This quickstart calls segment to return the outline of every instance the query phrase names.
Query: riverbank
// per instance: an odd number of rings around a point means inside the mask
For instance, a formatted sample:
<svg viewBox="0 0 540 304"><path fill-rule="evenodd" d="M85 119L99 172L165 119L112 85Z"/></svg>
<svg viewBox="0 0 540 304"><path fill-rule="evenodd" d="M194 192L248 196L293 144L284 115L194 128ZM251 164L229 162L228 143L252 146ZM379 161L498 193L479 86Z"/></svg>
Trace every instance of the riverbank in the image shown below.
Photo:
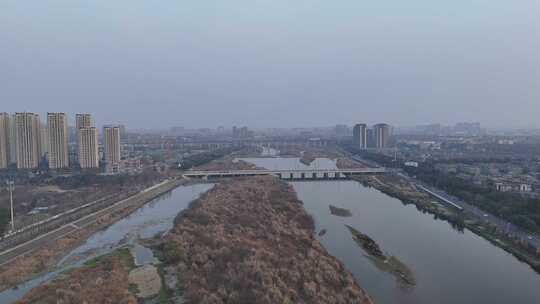
<svg viewBox="0 0 540 304"><path fill-rule="evenodd" d="M354 180L375 188L380 191L390 196L398 199L404 204L414 204L419 211L426 212L432 214L438 219L446 220L455 228L459 230L467 229L487 240L494 245L506 251L528 265L540 274L540 257L535 256L523 248L518 240L508 239L504 234L499 232L496 228L488 224L479 221L463 212L461 212L433 203L433 198L427 194L419 191L411 187L409 183L396 176L388 177L364 176L354 177Z"/></svg>
<svg viewBox="0 0 540 304"><path fill-rule="evenodd" d="M156 248L157 256L162 259L165 282L169 298L183 299L188 303L373 303L343 264L328 253L314 236L314 223L303 207L291 186L272 177L255 177L248 179L240 179L223 182L194 202L175 219L175 227Z"/></svg>
<svg viewBox="0 0 540 304"><path fill-rule="evenodd" d="M239 160L233 155L228 155L221 158L193 168L193 170L202 171L219 171L240 170L259 170L264 169L243 160Z"/></svg>
<svg viewBox="0 0 540 304"><path fill-rule="evenodd" d="M109 254L90 261L78 268L67 271L48 283L44 284L33 289L29 292L21 299L15 302L17 304L23 304L44 303L48 304L61 303L115 303L134 304L138 303L137 298L134 294L134 286L130 281L130 273L135 267L133 257L127 248L123 248Z"/></svg>
<svg viewBox="0 0 540 304"><path fill-rule="evenodd" d="M182 184L183 180L170 180L161 184L148 188L129 198L77 221L78 225L70 227L72 231L64 235L50 239L43 243L37 244L33 250L25 254L20 256L0 267L0 291L13 287L39 275L53 270L57 264L69 251L78 246L94 233L105 228L133 212L148 202L164 193L168 192Z"/></svg>
<svg viewBox="0 0 540 304"><path fill-rule="evenodd" d="M407 182L397 177L390 177L369 175L367 176L356 176L352 179L366 186L372 187L391 197L399 199L404 205L413 204L420 211L429 213L434 215L436 218L448 221L453 226L457 229L463 229L465 224L462 214L458 212L441 205L433 203L433 199L428 194L418 191Z"/></svg>

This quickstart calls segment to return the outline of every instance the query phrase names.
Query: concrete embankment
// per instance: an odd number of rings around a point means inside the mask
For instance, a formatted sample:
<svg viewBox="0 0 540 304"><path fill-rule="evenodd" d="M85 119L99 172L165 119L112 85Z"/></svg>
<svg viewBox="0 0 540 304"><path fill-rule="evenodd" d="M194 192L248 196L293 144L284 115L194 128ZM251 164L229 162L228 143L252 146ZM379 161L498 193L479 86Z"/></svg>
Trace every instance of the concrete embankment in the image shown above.
<svg viewBox="0 0 540 304"><path fill-rule="evenodd" d="M146 189L130 197L101 210L52 231L0 254L0 262L4 262L0 269L0 290L15 286L35 276L49 271L55 267L57 262L68 252L79 245L92 234L110 225L133 212L148 202L164 193L168 192L182 184L183 180L167 180L161 183Z"/></svg>

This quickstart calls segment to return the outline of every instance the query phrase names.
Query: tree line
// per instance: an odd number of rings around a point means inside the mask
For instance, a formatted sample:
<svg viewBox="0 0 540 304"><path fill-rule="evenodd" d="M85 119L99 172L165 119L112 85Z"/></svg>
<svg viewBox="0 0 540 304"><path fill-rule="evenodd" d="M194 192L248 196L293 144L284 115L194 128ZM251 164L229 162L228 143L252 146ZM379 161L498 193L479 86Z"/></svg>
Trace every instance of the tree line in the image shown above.
<svg viewBox="0 0 540 304"><path fill-rule="evenodd" d="M497 191L493 188L477 185L461 178L457 177L455 173L445 173L436 169L435 165L439 162L431 161L420 163L418 167L404 166L404 160L394 160L394 158L383 154L366 151L356 150L350 146L345 148L350 151L361 155L362 158L372 161L389 168L397 168L401 169L411 176L415 176L419 180L437 188L485 211L493 214L518 226L531 232L540 233L540 199L523 196L517 193L501 192Z"/></svg>

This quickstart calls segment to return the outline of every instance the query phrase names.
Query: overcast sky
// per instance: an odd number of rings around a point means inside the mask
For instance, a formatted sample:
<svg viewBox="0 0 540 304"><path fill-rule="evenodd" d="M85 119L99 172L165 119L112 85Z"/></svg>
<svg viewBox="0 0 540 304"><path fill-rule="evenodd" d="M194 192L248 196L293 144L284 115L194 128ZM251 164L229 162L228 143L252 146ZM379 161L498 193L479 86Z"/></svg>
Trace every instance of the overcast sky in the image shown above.
<svg viewBox="0 0 540 304"><path fill-rule="evenodd" d="M41 0L37 1L1 0L0 8L0 111L31 111L43 114L48 111L91 112L99 123L123 122L130 128L164 128L175 125L190 127L210 127L240 125L255 127L285 127L330 125L344 123L385 121L395 125L410 125L437 122L451 124L461 121L477 121L489 126L540 126L540 1L536 0L374 0L370 1L358 0L218 0Z"/></svg>

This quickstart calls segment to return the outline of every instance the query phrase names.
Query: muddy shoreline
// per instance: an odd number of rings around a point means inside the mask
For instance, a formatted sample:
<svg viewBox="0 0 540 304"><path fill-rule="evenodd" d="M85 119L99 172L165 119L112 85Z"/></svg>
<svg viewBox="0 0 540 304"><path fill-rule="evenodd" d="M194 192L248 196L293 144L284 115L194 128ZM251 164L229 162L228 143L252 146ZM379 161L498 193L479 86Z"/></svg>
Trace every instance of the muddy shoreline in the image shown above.
<svg viewBox="0 0 540 304"><path fill-rule="evenodd" d="M100 216L94 221L72 233L50 241L45 245L29 253L18 257L12 261L0 267L0 291L15 287L40 275L53 271L56 267L57 263L73 249L81 245L89 237L96 232L104 229L132 213L145 204L164 193L170 191L183 183L181 180L174 180L147 192L137 194L117 209L111 212Z"/></svg>
<svg viewBox="0 0 540 304"><path fill-rule="evenodd" d="M258 178L230 180L217 185L192 203L176 217L174 227L167 235L147 240L146 246L152 246L155 255L160 261L158 272L163 283L158 296L160 303L179 301L187 304L194 303L313 303L372 304L371 299L341 262L329 254L315 237L314 222L304 209L291 186L272 177L256 177ZM125 281L128 276L132 277L138 271L121 260L118 250L114 253L96 259L28 292L20 303L41 303L40 299L46 299L44 303L81 299L77 293L82 292L93 299L105 300L103 290L113 298L125 297L123 303L136 303L145 289L133 288ZM142 276L129 282L144 281ZM114 272L107 276L108 268Z"/></svg>

